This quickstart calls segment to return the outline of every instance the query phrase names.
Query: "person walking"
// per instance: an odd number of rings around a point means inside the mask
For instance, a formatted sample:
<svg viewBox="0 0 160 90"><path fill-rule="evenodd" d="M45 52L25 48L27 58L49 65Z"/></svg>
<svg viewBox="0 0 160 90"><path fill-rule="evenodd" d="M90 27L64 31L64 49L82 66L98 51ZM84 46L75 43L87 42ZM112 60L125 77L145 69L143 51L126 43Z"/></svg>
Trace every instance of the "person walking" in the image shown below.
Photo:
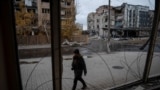
<svg viewBox="0 0 160 90"><path fill-rule="evenodd" d="M72 90L75 90L77 85L77 81L79 80L83 85L84 86L80 89L86 89L87 87L86 83L85 82L82 77L83 71L85 76L86 76L87 72L86 65L84 60L82 56L79 52L79 49L75 49L74 52L73 60L72 65L71 71L72 69L74 72L74 80Z"/></svg>

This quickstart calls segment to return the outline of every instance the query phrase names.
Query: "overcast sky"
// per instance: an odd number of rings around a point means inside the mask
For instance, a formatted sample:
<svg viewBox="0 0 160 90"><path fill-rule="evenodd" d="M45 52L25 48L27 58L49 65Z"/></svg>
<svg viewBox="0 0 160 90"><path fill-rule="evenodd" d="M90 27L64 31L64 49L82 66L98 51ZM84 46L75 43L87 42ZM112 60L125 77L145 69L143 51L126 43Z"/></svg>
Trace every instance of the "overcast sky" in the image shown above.
<svg viewBox="0 0 160 90"><path fill-rule="evenodd" d="M76 16L76 22L82 24L83 24L83 30L87 30L87 15L91 12L95 12L95 11L99 6L104 5L108 5L108 0L76 0L76 1L78 8L78 14ZM151 10L152 9L153 11L154 7L154 1L156 0L111 0L111 6L119 6L123 3L125 2L126 3L136 5L142 5L149 6Z"/></svg>

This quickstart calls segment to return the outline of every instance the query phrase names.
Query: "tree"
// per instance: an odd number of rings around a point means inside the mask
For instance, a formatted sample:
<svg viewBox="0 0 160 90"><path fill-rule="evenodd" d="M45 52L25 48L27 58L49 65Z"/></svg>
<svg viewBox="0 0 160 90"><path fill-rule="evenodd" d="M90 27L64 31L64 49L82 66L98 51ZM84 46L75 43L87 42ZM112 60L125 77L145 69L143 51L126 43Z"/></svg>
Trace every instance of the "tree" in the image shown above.
<svg viewBox="0 0 160 90"><path fill-rule="evenodd" d="M77 14L76 9L76 5L74 4L73 3L72 1L71 8L67 9L65 9L65 13L66 13L64 17L66 17L66 19L61 21L61 26L62 28L61 33L62 39L66 39L71 40L71 37L74 31L78 29L77 28L75 24L75 15Z"/></svg>
<svg viewBox="0 0 160 90"><path fill-rule="evenodd" d="M50 42L49 36L48 29L47 31L47 26L48 26L50 22L49 19L49 15L47 14L43 14L42 19L42 26L47 37L49 43L49 40Z"/></svg>
<svg viewBox="0 0 160 90"><path fill-rule="evenodd" d="M71 40L71 37L74 31L77 30L76 25L74 24L73 19L67 19L65 22L67 22L64 25L62 25L62 31L61 31L62 39L68 39L68 40ZM67 23L68 22L68 23Z"/></svg>
<svg viewBox="0 0 160 90"><path fill-rule="evenodd" d="M25 35L30 33L31 31L31 27L29 26L34 26L36 22L37 18L36 20L36 16L33 11L27 12L27 8L26 8L24 3L22 0L19 4L20 11L19 9L19 11L15 11L16 25L18 27L17 30L17 34L21 35Z"/></svg>

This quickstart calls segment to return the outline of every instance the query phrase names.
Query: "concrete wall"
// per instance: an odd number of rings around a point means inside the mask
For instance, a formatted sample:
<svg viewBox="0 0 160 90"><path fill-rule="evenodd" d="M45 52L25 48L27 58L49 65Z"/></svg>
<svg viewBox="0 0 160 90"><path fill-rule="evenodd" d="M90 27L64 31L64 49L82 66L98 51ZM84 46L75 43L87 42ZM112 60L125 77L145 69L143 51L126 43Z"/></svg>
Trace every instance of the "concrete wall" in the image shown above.
<svg viewBox="0 0 160 90"><path fill-rule="evenodd" d="M17 36L17 41L18 45L37 45L48 44L52 41L50 41L51 40L49 36L49 40L49 42L47 36L43 35L45 36Z"/></svg>
<svg viewBox="0 0 160 90"><path fill-rule="evenodd" d="M84 42L86 45L88 42L88 35L82 35L78 36L74 36L70 37L72 38L72 41L80 42Z"/></svg>

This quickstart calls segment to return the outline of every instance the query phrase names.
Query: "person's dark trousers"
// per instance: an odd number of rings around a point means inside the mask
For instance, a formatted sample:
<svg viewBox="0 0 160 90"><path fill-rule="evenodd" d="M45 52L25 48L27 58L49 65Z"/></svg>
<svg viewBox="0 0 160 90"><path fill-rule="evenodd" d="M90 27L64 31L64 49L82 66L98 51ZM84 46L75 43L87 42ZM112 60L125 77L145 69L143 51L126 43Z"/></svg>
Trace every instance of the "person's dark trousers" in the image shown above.
<svg viewBox="0 0 160 90"><path fill-rule="evenodd" d="M86 83L85 82L82 78L82 72L84 71L80 70L74 70L75 78L74 79L74 83L72 89L73 90L75 90L77 85L77 81L79 80L83 85L83 87L86 87Z"/></svg>

